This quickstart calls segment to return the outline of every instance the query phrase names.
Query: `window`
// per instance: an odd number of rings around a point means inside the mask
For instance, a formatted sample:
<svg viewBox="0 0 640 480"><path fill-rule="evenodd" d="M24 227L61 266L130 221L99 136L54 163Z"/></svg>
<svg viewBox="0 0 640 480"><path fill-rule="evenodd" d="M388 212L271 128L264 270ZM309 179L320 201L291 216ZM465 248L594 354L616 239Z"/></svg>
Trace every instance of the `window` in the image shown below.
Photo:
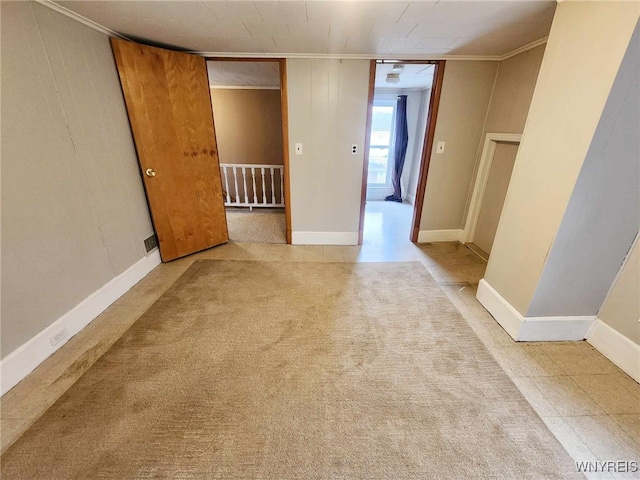
<svg viewBox="0 0 640 480"><path fill-rule="evenodd" d="M372 111L372 123L370 135L370 146L367 185L377 187L389 187L391 183L391 165L389 164L390 150L393 140L395 112L395 102L390 100L388 101L379 101L374 101L374 105Z"/></svg>

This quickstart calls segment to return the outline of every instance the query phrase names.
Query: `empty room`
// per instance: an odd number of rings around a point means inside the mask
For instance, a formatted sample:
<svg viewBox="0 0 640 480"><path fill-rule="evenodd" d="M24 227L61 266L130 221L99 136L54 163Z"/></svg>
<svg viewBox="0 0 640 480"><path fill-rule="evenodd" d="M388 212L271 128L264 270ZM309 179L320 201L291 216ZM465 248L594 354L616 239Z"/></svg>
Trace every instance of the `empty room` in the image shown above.
<svg viewBox="0 0 640 480"><path fill-rule="evenodd" d="M232 478L237 479L628 479L640 475L640 5L636 1L524 0L488 1L1 1L1 139L0 476L4 479Z"/></svg>

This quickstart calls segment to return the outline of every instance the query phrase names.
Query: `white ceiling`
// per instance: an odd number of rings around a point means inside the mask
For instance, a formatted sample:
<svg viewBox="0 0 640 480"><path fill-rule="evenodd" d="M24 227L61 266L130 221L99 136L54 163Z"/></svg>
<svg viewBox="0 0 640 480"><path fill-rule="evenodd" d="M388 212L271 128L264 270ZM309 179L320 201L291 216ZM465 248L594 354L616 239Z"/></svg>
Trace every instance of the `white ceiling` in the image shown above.
<svg viewBox="0 0 640 480"><path fill-rule="evenodd" d="M548 36L556 4L555 0L534 0L470 1L440 0L412 2L400 1L306 1L254 1L227 1L60 1L56 3L98 24L128 37L199 52L273 54L315 54L380 56L387 55L411 56L466 55L500 56Z"/></svg>
<svg viewBox="0 0 640 480"><path fill-rule="evenodd" d="M210 86L215 87L219 87L223 86L228 87L257 87L278 89L280 85L279 72L279 64L273 61L269 62L227 61L207 61L207 66Z"/></svg>
<svg viewBox="0 0 640 480"><path fill-rule="evenodd" d="M400 82L392 84L386 82L386 78L387 74L392 72L393 64L376 64L375 89L422 89L431 87L433 78L434 66L429 64L406 64L400 74Z"/></svg>

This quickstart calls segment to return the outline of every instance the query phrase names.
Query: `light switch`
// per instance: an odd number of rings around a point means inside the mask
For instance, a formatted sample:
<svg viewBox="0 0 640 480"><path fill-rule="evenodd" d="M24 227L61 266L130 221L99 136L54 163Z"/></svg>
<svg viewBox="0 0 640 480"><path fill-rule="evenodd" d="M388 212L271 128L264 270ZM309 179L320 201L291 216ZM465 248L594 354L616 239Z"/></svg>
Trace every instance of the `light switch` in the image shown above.
<svg viewBox="0 0 640 480"><path fill-rule="evenodd" d="M303 153L303 147L302 143L295 143L295 155L302 155Z"/></svg>
<svg viewBox="0 0 640 480"><path fill-rule="evenodd" d="M445 149L445 141L439 141L437 144L437 148L436 153L444 153Z"/></svg>
<svg viewBox="0 0 640 480"><path fill-rule="evenodd" d="M355 155L356 154L358 153L358 145L356 144L352 144L351 151L351 153Z"/></svg>

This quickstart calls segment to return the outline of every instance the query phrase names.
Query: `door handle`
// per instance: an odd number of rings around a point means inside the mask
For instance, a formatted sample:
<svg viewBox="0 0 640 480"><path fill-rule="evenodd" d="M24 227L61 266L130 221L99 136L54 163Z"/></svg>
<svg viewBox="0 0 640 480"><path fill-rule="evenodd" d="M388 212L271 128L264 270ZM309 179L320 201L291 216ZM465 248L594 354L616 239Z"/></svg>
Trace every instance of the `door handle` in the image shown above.
<svg viewBox="0 0 640 480"><path fill-rule="evenodd" d="M149 168L147 170L146 168L145 174L150 177L155 177L156 175L155 169Z"/></svg>

